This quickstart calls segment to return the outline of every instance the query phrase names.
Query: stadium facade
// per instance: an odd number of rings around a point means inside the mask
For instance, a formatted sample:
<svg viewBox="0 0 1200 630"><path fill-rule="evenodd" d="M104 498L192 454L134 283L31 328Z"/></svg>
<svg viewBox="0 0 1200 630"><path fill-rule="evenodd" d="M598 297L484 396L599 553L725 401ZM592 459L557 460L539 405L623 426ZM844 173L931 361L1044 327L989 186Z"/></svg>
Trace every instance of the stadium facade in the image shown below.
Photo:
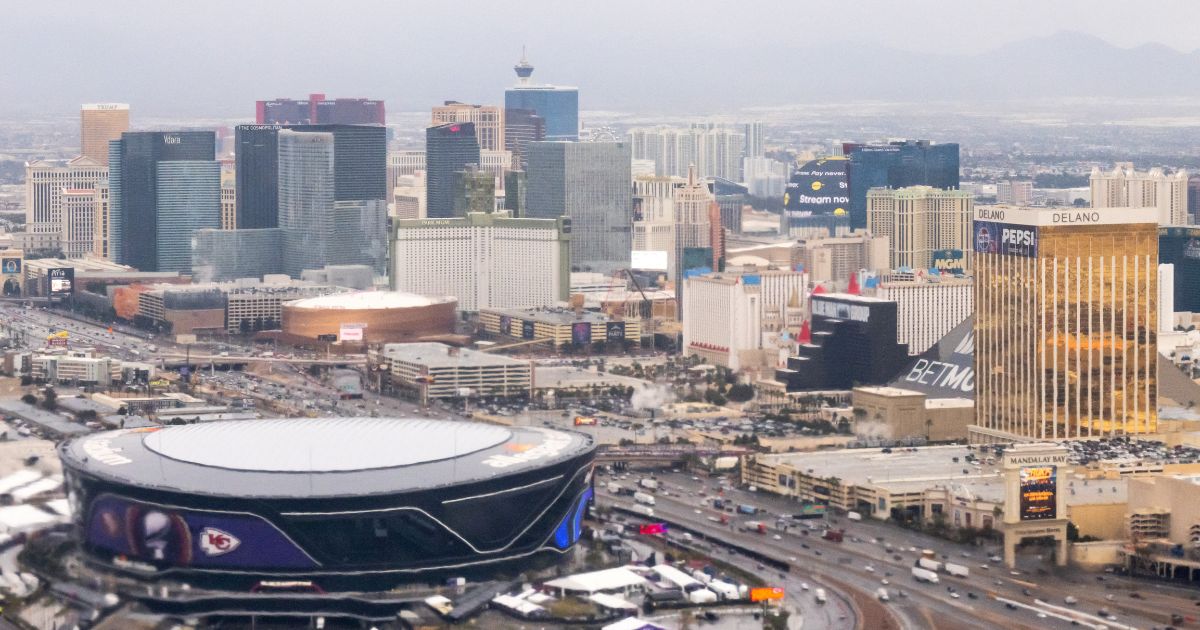
<svg viewBox="0 0 1200 630"><path fill-rule="evenodd" d="M255 591L280 580L309 582L320 591L377 590L408 582L427 582L448 575L482 575L540 557L552 559L569 550L580 537L581 523L592 496L591 479L595 444L586 434L533 427L503 427L467 422L382 418L339 418L233 421L97 433L64 443L60 448L77 530L88 559L102 568L139 578L179 580L212 588Z"/></svg>

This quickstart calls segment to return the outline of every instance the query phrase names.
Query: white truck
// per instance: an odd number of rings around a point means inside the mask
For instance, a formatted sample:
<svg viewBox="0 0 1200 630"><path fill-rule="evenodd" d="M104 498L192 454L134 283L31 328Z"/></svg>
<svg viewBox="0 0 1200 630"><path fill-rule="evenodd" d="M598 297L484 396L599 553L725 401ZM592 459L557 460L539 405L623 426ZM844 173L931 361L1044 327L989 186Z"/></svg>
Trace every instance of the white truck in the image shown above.
<svg viewBox="0 0 1200 630"><path fill-rule="evenodd" d="M918 559L918 566L925 569L935 572L942 570L942 563L931 559L922 557L923 558Z"/></svg>
<svg viewBox="0 0 1200 630"><path fill-rule="evenodd" d="M859 513L854 511L847 512L847 518L852 521L861 521L863 516Z"/></svg>
<svg viewBox="0 0 1200 630"><path fill-rule="evenodd" d="M825 590L822 588L817 588L814 593L815 600L819 604L825 604L827 601L827 596Z"/></svg>
<svg viewBox="0 0 1200 630"><path fill-rule="evenodd" d="M633 496L634 500L638 503L646 505L652 506L656 504L655 498L653 496L643 492L636 492Z"/></svg>
<svg viewBox="0 0 1200 630"><path fill-rule="evenodd" d="M619 495L621 492L621 485L614 482L609 482L607 485L607 490L610 494Z"/></svg>
<svg viewBox="0 0 1200 630"><path fill-rule="evenodd" d="M912 577L919 582L926 582L932 584L938 584L940 580L936 572L919 567L913 567L911 571Z"/></svg>
<svg viewBox="0 0 1200 630"><path fill-rule="evenodd" d="M969 577L969 568L966 566L947 562L944 565L944 569L946 573L953 576L965 578Z"/></svg>
<svg viewBox="0 0 1200 630"><path fill-rule="evenodd" d="M739 598L739 590L736 585L720 580L712 580L707 585L708 589L716 593L724 600L732 600Z"/></svg>
<svg viewBox="0 0 1200 630"><path fill-rule="evenodd" d="M879 601L883 602L887 602L890 598L887 589L883 587L881 587L877 590L876 595Z"/></svg>
<svg viewBox="0 0 1200 630"><path fill-rule="evenodd" d="M654 510L650 507L646 505L636 504L631 506L631 510L637 513L650 517L654 517Z"/></svg>
<svg viewBox="0 0 1200 630"><path fill-rule="evenodd" d="M650 490L657 490L659 486L658 481L654 479L644 478L639 481L639 485L643 488Z"/></svg>

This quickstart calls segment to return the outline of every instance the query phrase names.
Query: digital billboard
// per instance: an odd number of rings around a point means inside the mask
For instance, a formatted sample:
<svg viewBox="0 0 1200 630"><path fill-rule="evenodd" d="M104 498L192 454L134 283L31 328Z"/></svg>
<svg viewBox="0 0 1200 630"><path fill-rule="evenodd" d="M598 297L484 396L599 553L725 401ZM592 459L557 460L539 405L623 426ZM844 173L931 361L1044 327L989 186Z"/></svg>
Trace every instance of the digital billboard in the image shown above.
<svg viewBox="0 0 1200 630"><path fill-rule="evenodd" d="M315 567L314 561L273 525L255 515L178 509L134 501L113 495L102 495L94 501L86 528L86 538L89 545L123 557L152 563L185 566L238 568L251 568L265 565L303 569Z"/></svg>
<svg viewBox="0 0 1200 630"><path fill-rule="evenodd" d="M22 267L22 259L14 257L4 257L0 259L0 274L7 275L13 275L21 273Z"/></svg>
<svg viewBox="0 0 1200 630"><path fill-rule="evenodd" d="M68 267L66 268L49 268L48 273L49 291L50 295L64 295L73 293L74 275L74 268Z"/></svg>
<svg viewBox="0 0 1200 630"><path fill-rule="evenodd" d="M826 505L818 503L806 502L801 505L801 509L799 513L793 514L793 519L810 519L823 518L826 513Z"/></svg>
<svg viewBox="0 0 1200 630"><path fill-rule="evenodd" d="M784 208L789 217L794 216L846 214L850 202L847 169L849 161L843 157L827 157L809 161L794 172L785 190L784 201Z"/></svg>
<svg viewBox="0 0 1200 630"><path fill-rule="evenodd" d="M976 220L973 227L974 239L974 252L981 254L998 254L1031 257L1037 257L1038 232L1036 227L1023 225Z"/></svg>
<svg viewBox="0 0 1200 630"><path fill-rule="evenodd" d="M711 247L684 247L682 259L680 263L681 276L686 278L692 275L712 273L713 251Z"/></svg>
<svg viewBox="0 0 1200 630"><path fill-rule="evenodd" d="M752 602L756 602L782 600L784 596L784 589L776 587L757 587L750 590L750 598Z"/></svg>
<svg viewBox="0 0 1200 630"><path fill-rule="evenodd" d="M639 534L644 535L654 535L665 534L667 531L668 525L664 523L651 523L649 524L641 525L639 529Z"/></svg>
<svg viewBox="0 0 1200 630"><path fill-rule="evenodd" d="M668 267L668 252L659 250L633 250L631 253L631 269L651 271L667 271Z"/></svg>
<svg viewBox="0 0 1200 630"><path fill-rule="evenodd" d="M507 336L511 336L512 332L512 317L508 315L501 315L499 321L499 327L500 333Z"/></svg>
<svg viewBox="0 0 1200 630"><path fill-rule="evenodd" d="M591 343L592 335L591 322L575 322L572 326L572 343L575 345L583 345Z"/></svg>
<svg viewBox="0 0 1200 630"><path fill-rule="evenodd" d="M521 335L523 339L534 339L534 330L535 326L533 321L526 320L522 320L521 323L522 326Z"/></svg>
<svg viewBox="0 0 1200 630"><path fill-rule="evenodd" d="M359 342L363 341L366 324L358 323L342 323L339 328L339 341L354 341Z"/></svg>
<svg viewBox="0 0 1200 630"><path fill-rule="evenodd" d="M605 324L606 330L606 341L622 341L625 337L625 322L609 322Z"/></svg>
<svg viewBox="0 0 1200 630"><path fill-rule="evenodd" d="M1048 520L1057 518L1056 509L1057 494L1056 479L1056 466L1052 465L1024 467L1019 470L1019 515L1021 521L1036 520Z"/></svg>

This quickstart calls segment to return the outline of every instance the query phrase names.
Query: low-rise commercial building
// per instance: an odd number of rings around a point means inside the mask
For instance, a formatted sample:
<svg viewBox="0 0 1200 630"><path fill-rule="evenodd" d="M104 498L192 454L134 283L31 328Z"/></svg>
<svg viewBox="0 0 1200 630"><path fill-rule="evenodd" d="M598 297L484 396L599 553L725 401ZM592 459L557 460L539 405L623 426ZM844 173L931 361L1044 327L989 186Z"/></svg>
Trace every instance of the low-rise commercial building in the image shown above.
<svg viewBox="0 0 1200 630"><path fill-rule="evenodd" d="M378 354L377 358L384 368L393 387L419 393L421 399L494 396L528 396L533 386L533 371L531 362L437 343L405 343L401 344L386 344Z"/></svg>
<svg viewBox="0 0 1200 630"><path fill-rule="evenodd" d="M278 329L283 319L282 312L284 303L305 298L346 292L345 289L295 279L282 275L266 275L262 280L247 278L221 283L204 283L188 285L161 285L137 292L137 310L135 318L147 325L168 327L176 334L233 334Z"/></svg>
<svg viewBox="0 0 1200 630"><path fill-rule="evenodd" d="M122 373L121 361L107 357L93 356L92 352L83 350L56 354L33 355L31 362L31 376L36 383L63 384L97 385L106 386L120 381Z"/></svg>
<svg viewBox="0 0 1200 630"><path fill-rule="evenodd" d="M922 392L887 386L875 387L868 386L855 388L852 395L856 432L882 435L892 439L901 439L921 437L930 442L945 442L966 439L968 426L974 422L974 402L968 398L930 398Z"/></svg>
<svg viewBox="0 0 1200 630"><path fill-rule="evenodd" d="M479 320L484 332L498 337L528 341L545 341L557 349L569 346L579 347L594 343L611 342L640 343L642 329L641 322L634 320L620 320L601 313L560 308L540 308L536 309L485 309L480 311Z"/></svg>

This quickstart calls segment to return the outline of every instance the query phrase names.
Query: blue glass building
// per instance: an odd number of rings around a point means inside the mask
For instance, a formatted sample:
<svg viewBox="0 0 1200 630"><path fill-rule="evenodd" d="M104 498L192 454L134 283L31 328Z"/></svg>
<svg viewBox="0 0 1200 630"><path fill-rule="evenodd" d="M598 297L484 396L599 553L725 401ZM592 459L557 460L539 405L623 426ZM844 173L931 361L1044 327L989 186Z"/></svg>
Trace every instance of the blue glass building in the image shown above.
<svg viewBox="0 0 1200 630"><path fill-rule="evenodd" d="M941 189L958 188L960 183L959 164L959 147L958 143L935 144L925 140L910 140L883 144L869 144L847 143L843 144L843 153L849 159L848 173L850 196L850 226L855 229L865 228L867 221L866 195L869 189L875 187L901 188L910 186L925 185Z"/></svg>
<svg viewBox="0 0 1200 630"><path fill-rule="evenodd" d="M528 63L523 55L521 61L513 68L518 77L518 85L508 88L505 93L505 110L529 110L544 119L545 133L544 139L548 141L577 141L579 136L579 112L578 89L573 87L532 84L530 79L534 68Z"/></svg>

